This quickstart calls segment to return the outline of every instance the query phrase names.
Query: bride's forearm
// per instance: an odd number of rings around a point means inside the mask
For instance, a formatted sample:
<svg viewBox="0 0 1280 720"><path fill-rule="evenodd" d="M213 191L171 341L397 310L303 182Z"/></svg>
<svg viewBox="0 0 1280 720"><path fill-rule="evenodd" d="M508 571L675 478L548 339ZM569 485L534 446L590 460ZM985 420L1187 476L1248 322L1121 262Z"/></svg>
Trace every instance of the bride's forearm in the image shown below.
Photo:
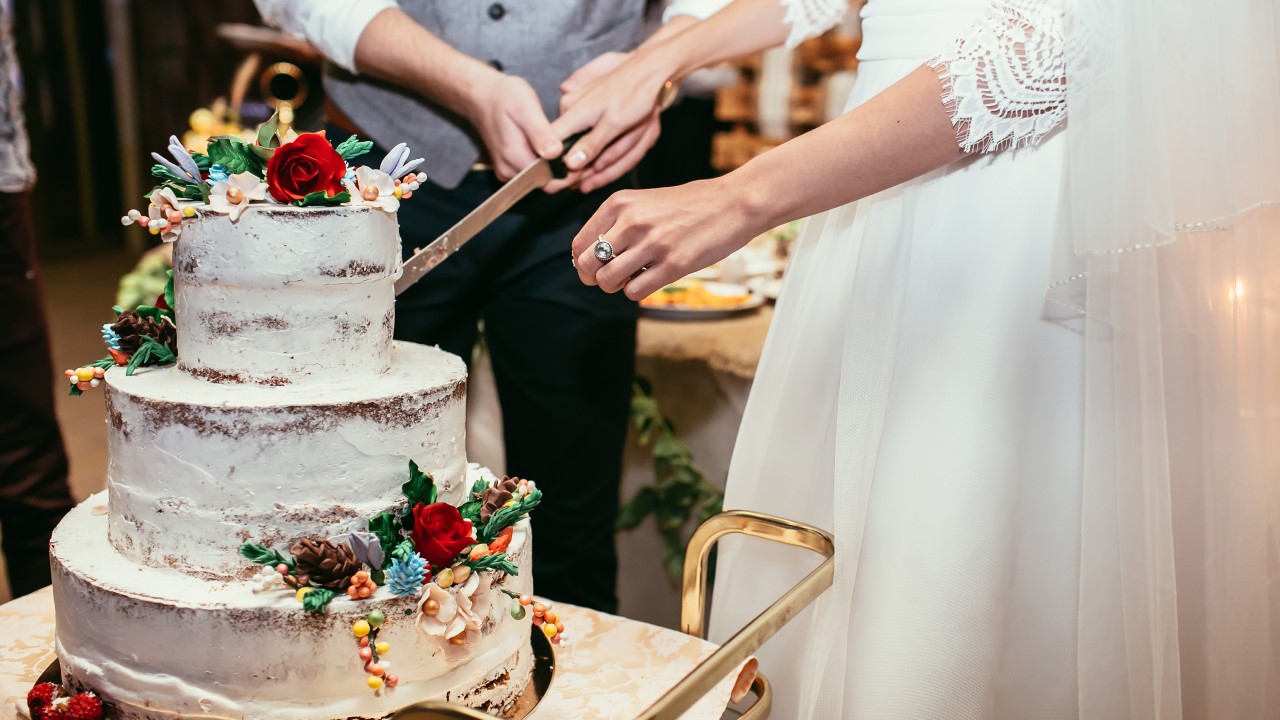
<svg viewBox="0 0 1280 720"><path fill-rule="evenodd" d="M919 176L946 165L964 156L957 144L956 133L940 99L941 85L935 72L924 65L878 95L843 116L759 156L721 179L736 197L756 230L763 230L852 202Z"/></svg>
<svg viewBox="0 0 1280 720"><path fill-rule="evenodd" d="M780 0L737 0L705 20L697 21L687 16L677 16L661 31L637 50L637 55L657 68L656 75L666 80L679 80L695 70L782 44L787 38L788 28L784 21L785 9Z"/></svg>

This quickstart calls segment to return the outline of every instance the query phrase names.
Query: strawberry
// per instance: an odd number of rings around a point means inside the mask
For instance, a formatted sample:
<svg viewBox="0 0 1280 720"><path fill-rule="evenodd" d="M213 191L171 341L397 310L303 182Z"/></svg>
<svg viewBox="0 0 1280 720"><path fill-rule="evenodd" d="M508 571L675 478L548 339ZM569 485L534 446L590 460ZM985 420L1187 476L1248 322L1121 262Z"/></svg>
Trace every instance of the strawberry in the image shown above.
<svg viewBox="0 0 1280 720"><path fill-rule="evenodd" d="M57 718L60 720L102 720L103 714L103 707L99 698L91 692L84 692L71 697L62 715Z"/></svg>
<svg viewBox="0 0 1280 720"><path fill-rule="evenodd" d="M51 682L46 682L35 685L27 694L27 703L32 720L42 720L44 712L61 693L61 687Z"/></svg>

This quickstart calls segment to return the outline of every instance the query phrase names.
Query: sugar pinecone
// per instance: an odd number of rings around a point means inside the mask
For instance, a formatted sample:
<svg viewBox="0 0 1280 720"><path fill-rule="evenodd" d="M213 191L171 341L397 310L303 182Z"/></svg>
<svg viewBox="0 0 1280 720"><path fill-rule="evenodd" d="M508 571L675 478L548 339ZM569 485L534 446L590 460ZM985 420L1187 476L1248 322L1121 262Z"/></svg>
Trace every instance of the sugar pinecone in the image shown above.
<svg viewBox="0 0 1280 720"><path fill-rule="evenodd" d="M111 329L119 335L119 344L122 352L131 355L140 348L144 341L143 336L148 336L160 343L169 345L170 350L176 351L177 346L176 339L177 334L176 327L171 321L143 316L132 310L122 312L116 322L111 325Z"/></svg>
<svg viewBox="0 0 1280 720"><path fill-rule="evenodd" d="M519 478L505 477L495 485L485 490L481 497L482 505L480 513L481 522L487 522L493 514L513 498L519 484Z"/></svg>
<svg viewBox="0 0 1280 720"><path fill-rule="evenodd" d="M337 591L343 590L353 575L362 569L362 563L356 558L352 549L345 543L336 544L324 538L302 538L291 547L290 552L296 560L297 574L309 576L311 584Z"/></svg>

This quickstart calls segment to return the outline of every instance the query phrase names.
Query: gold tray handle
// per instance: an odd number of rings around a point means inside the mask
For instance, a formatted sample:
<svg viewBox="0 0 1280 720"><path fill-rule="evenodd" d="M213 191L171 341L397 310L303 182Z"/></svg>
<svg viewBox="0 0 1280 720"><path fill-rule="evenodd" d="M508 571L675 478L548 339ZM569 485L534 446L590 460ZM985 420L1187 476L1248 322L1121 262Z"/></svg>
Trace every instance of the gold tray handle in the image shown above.
<svg viewBox="0 0 1280 720"><path fill-rule="evenodd" d="M823 530L790 520L755 512L736 510L714 516L697 529L689 543L684 566L681 629L688 634L703 638L708 584L708 563L711 550L720 539L730 534L740 534L811 550L825 557L821 564L733 636L639 716L636 720L675 720L715 688L721 679L737 670L759 647L832 585L835 566L833 537ZM771 693L767 680L758 675L753 683L758 699L743 718L767 717L771 703Z"/></svg>

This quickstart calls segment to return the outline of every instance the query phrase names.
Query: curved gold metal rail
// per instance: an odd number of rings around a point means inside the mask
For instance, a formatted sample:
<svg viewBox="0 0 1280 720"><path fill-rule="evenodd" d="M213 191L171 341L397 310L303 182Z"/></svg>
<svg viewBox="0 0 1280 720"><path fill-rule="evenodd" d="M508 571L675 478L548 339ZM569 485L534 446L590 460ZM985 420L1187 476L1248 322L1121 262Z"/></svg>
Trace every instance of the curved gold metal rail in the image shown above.
<svg viewBox="0 0 1280 720"><path fill-rule="evenodd" d="M635 720L675 720L714 689L723 678L738 670L759 647L831 586L834 576L834 540L829 533L811 526L765 514L746 511L726 511L705 522L693 535L686 552L683 581L681 631L703 638L709 584L708 567L711 550L720 539L728 535L739 534L810 550L825 557L822 563L714 652L640 715ZM497 720L491 716L468 708L428 701L406 708L393 715L394 720ZM764 675L756 674L751 686L757 700L741 714L742 720L761 720L768 717L772 701L771 687Z"/></svg>

